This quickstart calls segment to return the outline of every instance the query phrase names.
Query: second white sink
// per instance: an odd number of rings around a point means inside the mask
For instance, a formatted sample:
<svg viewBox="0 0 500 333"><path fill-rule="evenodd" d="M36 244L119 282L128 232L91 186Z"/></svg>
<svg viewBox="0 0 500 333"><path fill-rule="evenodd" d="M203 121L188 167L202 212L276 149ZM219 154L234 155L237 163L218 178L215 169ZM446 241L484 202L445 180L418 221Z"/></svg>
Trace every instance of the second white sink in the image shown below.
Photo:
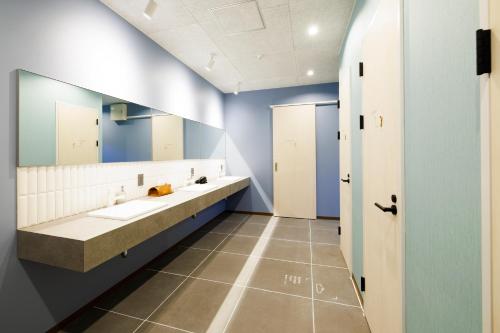
<svg viewBox="0 0 500 333"><path fill-rule="evenodd" d="M214 189L218 187L218 185L212 184L195 184L187 186L178 189L182 191L195 192L201 192L208 191Z"/></svg>

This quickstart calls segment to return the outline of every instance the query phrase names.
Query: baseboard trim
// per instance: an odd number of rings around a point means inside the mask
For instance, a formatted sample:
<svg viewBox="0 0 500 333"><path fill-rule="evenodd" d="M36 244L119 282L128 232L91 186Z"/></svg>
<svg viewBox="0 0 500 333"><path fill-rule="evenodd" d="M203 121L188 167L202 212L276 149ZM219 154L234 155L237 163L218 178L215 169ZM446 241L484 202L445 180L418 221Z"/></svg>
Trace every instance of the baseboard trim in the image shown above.
<svg viewBox="0 0 500 333"><path fill-rule="evenodd" d="M152 259L112 286L97 296L89 302L81 307L77 310L45 332L50 333L56 333L62 331L66 326L79 317L86 311L95 306L103 297L107 293L116 290L134 277L160 257L164 255L178 244L191 235L191 233ZM217 217L227 212L226 210L217 216ZM216 217L206 222L208 223L216 218Z"/></svg>
<svg viewBox="0 0 500 333"><path fill-rule="evenodd" d="M265 212L256 212L250 211L232 210L228 210L227 212L243 214L256 215L269 216L273 216L273 213Z"/></svg>
<svg viewBox="0 0 500 333"><path fill-rule="evenodd" d="M340 217L324 216L317 216L317 219L329 220L333 220L340 221Z"/></svg>

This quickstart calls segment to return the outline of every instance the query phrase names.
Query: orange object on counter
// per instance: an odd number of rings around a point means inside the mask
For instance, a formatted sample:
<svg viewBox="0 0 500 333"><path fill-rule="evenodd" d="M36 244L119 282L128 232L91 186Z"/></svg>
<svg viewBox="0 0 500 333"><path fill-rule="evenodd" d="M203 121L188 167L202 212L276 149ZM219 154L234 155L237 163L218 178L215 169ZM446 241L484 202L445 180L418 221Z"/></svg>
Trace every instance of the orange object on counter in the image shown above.
<svg viewBox="0 0 500 333"><path fill-rule="evenodd" d="M173 193L172 187L171 184L163 184L165 185L161 185L153 187L148 190L148 196L155 197L159 197Z"/></svg>

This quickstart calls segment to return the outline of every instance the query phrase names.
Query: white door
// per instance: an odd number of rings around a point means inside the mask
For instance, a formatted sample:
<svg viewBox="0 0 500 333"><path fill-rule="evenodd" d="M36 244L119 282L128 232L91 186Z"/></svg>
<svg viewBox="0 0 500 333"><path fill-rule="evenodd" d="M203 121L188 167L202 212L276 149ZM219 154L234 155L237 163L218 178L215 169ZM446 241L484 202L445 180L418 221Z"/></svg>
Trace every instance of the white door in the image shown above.
<svg viewBox="0 0 500 333"><path fill-rule="evenodd" d="M351 175L351 117L350 70L340 72L340 85L339 89L340 101L339 127L340 133L340 208L341 243L340 246L348 266L350 272L352 272L352 198Z"/></svg>
<svg viewBox="0 0 500 333"><path fill-rule="evenodd" d="M87 107L56 102L56 117L57 165L92 164L99 163L99 149L98 145L99 135L99 128L98 124L99 110Z"/></svg>
<svg viewBox="0 0 500 333"><path fill-rule="evenodd" d="M380 0L378 8L365 36L362 53L363 61L362 94L364 123L363 138L363 162L364 262L365 292L364 303L366 317L373 333L398 333L403 331L402 276L402 182L403 94L401 49L402 51L401 7L400 0ZM383 211L382 208L391 208L398 207L396 215L389 211Z"/></svg>
<svg viewBox="0 0 500 333"><path fill-rule="evenodd" d="M171 115L152 116L152 130L153 160L156 161L179 160L183 160L183 118Z"/></svg>
<svg viewBox="0 0 500 333"><path fill-rule="evenodd" d="M491 145L490 149L491 159L491 199L492 227L491 225L492 237L491 241L492 249L492 256L491 260L492 266L492 285L493 303L492 312L493 316L492 320L494 333L500 333L500 205L498 204L500 201L500 1L494 0L490 2L490 25L492 32L492 72L490 78L490 113L491 125L490 129L491 135Z"/></svg>
<svg viewBox="0 0 500 333"><path fill-rule="evenodd" d="M273 107L273 146L274 168L274 216L316 219L316 139L315 116L315 105L302 105L298 106Z"/></svg>

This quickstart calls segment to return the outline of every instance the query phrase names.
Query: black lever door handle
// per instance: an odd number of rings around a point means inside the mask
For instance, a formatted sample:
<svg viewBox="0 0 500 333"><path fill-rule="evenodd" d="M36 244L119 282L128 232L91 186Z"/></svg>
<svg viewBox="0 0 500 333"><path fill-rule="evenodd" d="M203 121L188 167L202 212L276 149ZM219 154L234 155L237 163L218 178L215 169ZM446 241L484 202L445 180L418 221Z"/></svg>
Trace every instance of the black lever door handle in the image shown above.
<svg viewBox="0 0 500 333"><path fill-rule="evenodd" d="M375 203L375 206L384 212L390 212L394 215L397 215L397 209L396 205L391 205L391 207L385 207L379 204L380 203Z"/></svg>
<svg viewBox="0 0 500 333"><path fill-rule="evenodd" d="M345 183L348 183L349 185L350 181L350 174L346 175L348 176L347 179L342 179L341 177L341 181Z"/></svg>

